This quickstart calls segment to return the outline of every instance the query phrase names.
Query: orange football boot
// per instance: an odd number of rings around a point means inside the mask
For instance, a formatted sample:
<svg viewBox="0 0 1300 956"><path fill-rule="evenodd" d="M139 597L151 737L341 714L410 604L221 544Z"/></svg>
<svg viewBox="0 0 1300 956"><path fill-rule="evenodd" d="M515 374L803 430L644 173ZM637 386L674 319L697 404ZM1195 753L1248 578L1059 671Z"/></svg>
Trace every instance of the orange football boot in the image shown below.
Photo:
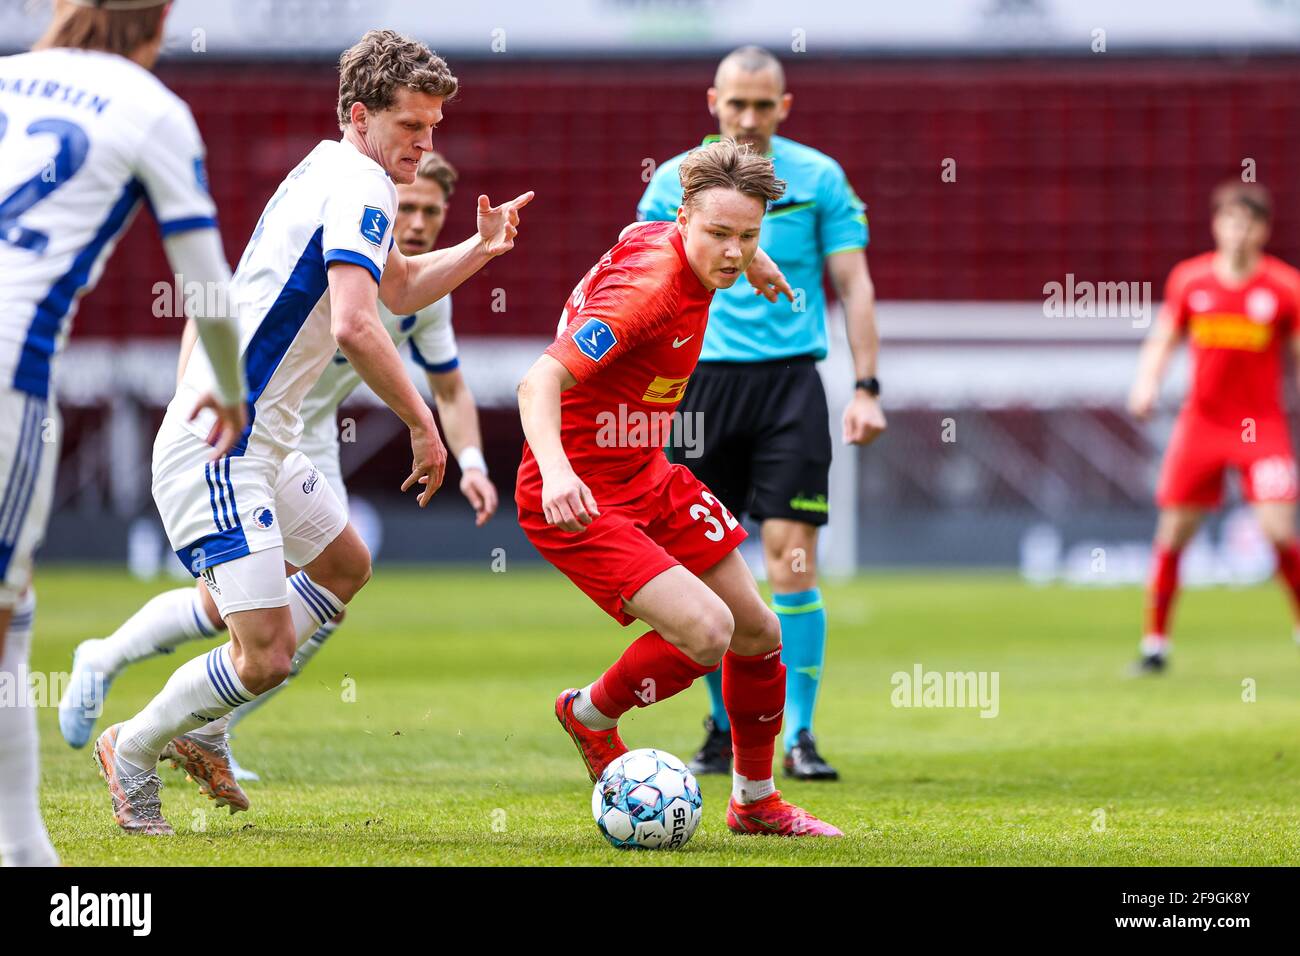
<svg viewBox="0 0 1300 956"><path fill-rule="evenodd" d="M228 740L224 735L218 740L194 734L183 734L170 741L163 751L160 759L169 760L174 768L181 770L218 806L228 806L231 814L248 810L251 803L234 776Z"/></svg>
<svg viewBox="0 0 1300 956"><path fill-rule="evenodd" d="M821 820L805 810L782 799L779 790L761 799L748 804L739 804L733 797L729 802L726 818L728 828L735 833L757 835L842 837L843 833L837 828Z"/></svg>
<svg viewBox="0 0 1300 956"><path fill-rule="evenodd" d="M573 705L580 691L576 689L567 689L558 696L555 705L555 716L578 749L592 782L596 782L607 766L628 750L618 734L617 727L606 730L592 730L583 725L573 714Z"/></svg>

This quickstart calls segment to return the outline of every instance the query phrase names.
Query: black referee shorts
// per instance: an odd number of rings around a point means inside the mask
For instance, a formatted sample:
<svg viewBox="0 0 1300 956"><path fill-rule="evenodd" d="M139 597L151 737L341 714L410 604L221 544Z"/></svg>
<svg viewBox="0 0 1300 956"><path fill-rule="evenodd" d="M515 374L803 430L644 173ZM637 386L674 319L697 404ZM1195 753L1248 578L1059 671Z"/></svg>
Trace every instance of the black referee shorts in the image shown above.
<svg viewBox="0 0 1300 956"><path fill-rule="evenodd" d="M680 432L692 440L676 442L668 451L671 459L688 467L737 517L747 514L759 521L779 517L822 527L828 520L828 480L832 448L826 395L813 357L797 357L758 363L700 363L692 377L678 412L688 418Z"/></svg>

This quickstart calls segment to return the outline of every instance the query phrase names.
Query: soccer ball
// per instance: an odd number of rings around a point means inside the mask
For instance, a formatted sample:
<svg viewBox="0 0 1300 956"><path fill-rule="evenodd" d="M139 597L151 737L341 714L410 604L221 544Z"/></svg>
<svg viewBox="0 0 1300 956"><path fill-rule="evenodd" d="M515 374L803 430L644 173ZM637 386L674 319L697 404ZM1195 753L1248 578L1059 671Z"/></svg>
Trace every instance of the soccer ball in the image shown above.
<svg viewBox="0 0 1300 956"><path fill-rule="evenodd" d="M609 764L595 785L592 800L593 817L599 829L612 845L621 849L676 849L684 845L697 829L702 813L702 800L699 786L693 775L678 758L664 751L646 748L628 752Z"/></svg>

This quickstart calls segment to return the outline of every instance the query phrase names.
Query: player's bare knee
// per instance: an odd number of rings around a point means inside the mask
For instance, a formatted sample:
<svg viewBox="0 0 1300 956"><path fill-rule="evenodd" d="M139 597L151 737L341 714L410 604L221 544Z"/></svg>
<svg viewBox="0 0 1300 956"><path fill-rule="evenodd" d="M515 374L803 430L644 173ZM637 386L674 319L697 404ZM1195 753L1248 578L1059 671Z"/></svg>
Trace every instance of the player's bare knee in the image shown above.
<svg viewBox="0 0 1300 956"><path fill-rule="evenodd" d="M362 551L362 560L358 562L357 573L357 582L356 587L358 591L371 579L373 571L371 556L367 548Z"/></svg>
<svg viewBox="0 0 1300 956"><path fill-rule="evenodd" d="M308 574L314 582L327 589L344 603L350 602L372 577L372 561L368 548L358 539L353 546L329 555L327 559L319 559L308 567Z"/></svg>
<svg viewBox="0 0 1300 956"><path fill-rule="evenodd" d="M279 685L290 676L292 668L292 655L277 651L267 659L265 669L261 676L260 686L255 689L250 687L249 690L259 695Z"/></svg>
<svg viewBox="0 0 1300 956"><path fill-rule="evenodd" d="M751 634L753 641L766 649L774 648L781 642L781 628L779 619L774 611L764 604L759 615Z"/></svg>
<svg viewBox="0 0 1300 956"><path fill-rule="evenodd" d="M1178 550L1186 546L1194 536L1200 525L1201 516L1198 512L1182 510L1171 510L1160 513L1155 537L1157 546Z"/></svg>
<svg viewBox="0 0 1300 956"><path fill-rule="evenodd" d="M351 601L372 577L372 567L371 556L367 548L363 545L358 553L352 557L347 571L348 583L347 593L337 595L345 602Z"/></svg>
<svg viewBox="0 0 1300 956"><path fill-rule="evenodd" d="M244 687L254 695L260 695L279 685L289 676L292 665L292 652L287 650L280 641L273 647L260 649L256 652L245 654L240 664L239 677Z"/></svg>
<svg viewBox="0 0 1300 956"><path fill-rule="evenodd" d="M736 623L730 609L723 605L718 607L711 608L702 615L696 629L695 652L691 655L698 663L709 666L715 665L720 662L731 644Z"/></svg>
<svg viewBox="0 0 1300 956"><path fill-rule="evenodd" d="M1264 524L1262 529L1265 536L1275 548L1281 548L1290 544L1295 538L1295 533L1291 527L1278 523Z"/></svg>
<svg viewBox="0 0 1300 956"><path fill-rule="evenodd" d="M731 649L744 657L764 653L775 648L780 644L781 636L780 622L775 613L765 605L759 604L754 610L738 620L731 644Z"/></svg>

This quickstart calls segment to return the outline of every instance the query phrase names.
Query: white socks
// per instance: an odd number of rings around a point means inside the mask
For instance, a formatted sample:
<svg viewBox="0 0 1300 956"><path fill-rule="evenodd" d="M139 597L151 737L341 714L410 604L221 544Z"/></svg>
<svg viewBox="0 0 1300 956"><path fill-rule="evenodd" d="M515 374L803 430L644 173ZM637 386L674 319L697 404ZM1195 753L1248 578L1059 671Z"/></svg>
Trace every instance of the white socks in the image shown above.
<svg viewBox="0 0 1300 956"><path fill-rule="evenodd" d="M218 631L208 620L198 588L190 587L168 591L154 597L106 639L89 644L85 650L90 668L111 680L127 664L170 652L182 643L214 637Z"/></svg>
<svg viewBox="0 0 1300 956"><path fill-rule="evenodd" d="M573 706L575 718L584 726L591 730L608 730L617 726L617 720L608 717L598 710L592 702L591 695L591 689L593 685L589 685L581 690Z"/></svg>
<svg viewBox="0 0 1300 956"><path fill-rule="evenodd" d="M160 693L137 715L124 723L119 732L116 749L119 758L139 771L153 768L166 744L175 737L223 717L236 707L253 699L254 695L242 685L231 660L231 643L226 643L185 663L173 673Z"/></svg>
<svg viewBox="0 0 1300 956"><path fill-rule="evenodd" d="M258 696L252 701L239 707L223 720L215 722L192 732L199 735L213 736L232 731L236 725L283 690L293 678L297 677L303 667L318 651L340 625L331 620L320 627L299 647L292 660L290 676L278 686Z"/></svg>
<svg viewBox="0 0 1300 956"><path fill-rule="evenodd" d="M15 608L0 657L0 863L6 866L58 866L59 860L40 817L38 797L39 773L36 712L29 699L28 660L35 607L35 594L30 588Z"/></svg>
<svg viewBox="0 0 1300 956"><path fill-rule="evenodd" d="M231 643L227 643L178 667L163 689L141 712L123 725L118 738L117 753L125 762L141 769L153 767L168 742L177 735L198 730L212 735L226 732L228 714L256 697L241 684L230 657ZM312 581L305 572L299 571L288 579L289 607L299 647L340 612L345 604L326 589Z"/></svg>
<svg viewBox="0 0 1300 956"><path fill-rule="evenodd" d="M737 803L744 804L752 803L776 792L774 777L769 777L763 780L751 780L733 772L733 783L732 796Z"/></svg>
<svg viewBox="0 0 1300 956"><path fill-rule="evenodd" d="M1166 635L1148 634L1140 640L1140 652L1144 657L1155 656L1164 657L1168 653L1170 642Z"/></svg>
<svg viewBox="0 0 1300 956"><path fill-rule="evenodd" d="M332 621L344 609L345 604L325 588L310 579L305 571L299 571L288 578L289 605L296 634L296 655L301 654L304 647L320 630L330 626Z"/></svg>

